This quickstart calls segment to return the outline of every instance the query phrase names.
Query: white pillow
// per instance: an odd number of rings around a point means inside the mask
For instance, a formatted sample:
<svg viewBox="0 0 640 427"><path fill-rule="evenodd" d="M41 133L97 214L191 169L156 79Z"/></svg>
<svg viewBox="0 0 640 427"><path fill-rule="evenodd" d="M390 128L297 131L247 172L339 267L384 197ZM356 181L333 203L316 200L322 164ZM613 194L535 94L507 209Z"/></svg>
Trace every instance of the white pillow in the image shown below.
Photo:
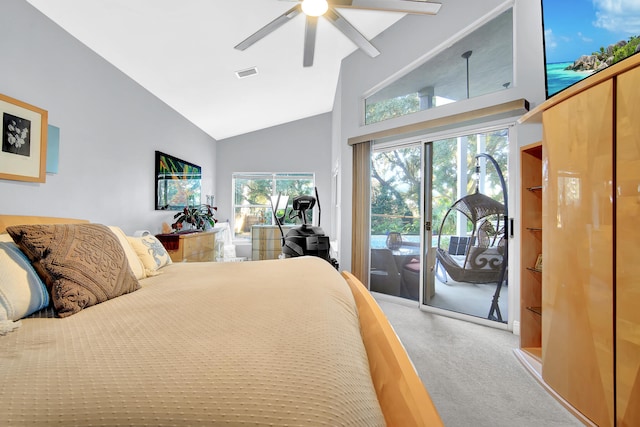
<svg viewBox="0 0 640 427"><path fill-rule="evenodd" d="M137 237L127 236L127 238L145 267L145 271L148 276L156 275L158 270L163 267L172 263L170 256L160 241L154 235L146 235L148 236Z"/></svg>
<svg viewBox="0 0 640 427"><path fill-rule="evenodd" d="M12 242L5 242L6 238L3 236L0 242L0 336L18 327L14 322L39 310L49 305L49 296L47 288L36 272L26 255Z"/></svg>
<svg viewBox="0 0 640 427"><path fill-rule="evenodd" d="M132 246L124 232L119 227L115 226L109 226L109 229L117 236L119 241L123 248L131 269L134 275L138 279L142 279L146 278L145 267Z"/></svg>

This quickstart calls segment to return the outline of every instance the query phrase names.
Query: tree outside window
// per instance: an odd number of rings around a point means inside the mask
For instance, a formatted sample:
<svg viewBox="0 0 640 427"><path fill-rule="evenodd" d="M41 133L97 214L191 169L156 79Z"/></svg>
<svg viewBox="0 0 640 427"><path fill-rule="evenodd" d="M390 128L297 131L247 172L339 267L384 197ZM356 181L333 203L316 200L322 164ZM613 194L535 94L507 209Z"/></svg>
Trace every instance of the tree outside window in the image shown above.
<svg viewBox="0 0 640 427"><path fill-rule="evenodd" d="M293 198L300 195L314 195L315 177L313 173L238 173L233 175L234 213L234 222L233 226L235 238L242 238L251 239L251 226L256 225L275 225L275 220L272 213L271 204L271 196L283 195L289 197L287 207L284 224L296 224L295 219L289 218ZM308 212L307 221L312 221L312 212Z"/></svg>
<svg viewBox="0 0 640 427"><path fill-rule="evenodd" d="M376 150L372 153L371 176L371 235L385 235L391 232L399 232L405 235L420 235L420 229L422 162L422 143L408 147ZM440 227L447 210L459 198L457 192L457 179L458 175L457 154L458 138L451 138L433 142L432 229L436 232ZM497 162L505 178L508 179L507 161L508 157L508 129L501 129L493 132L465 135L467 145L466 168L467 194L473 193L476 187L475 158L478 153L478 139L483 138L483 152L492 156ZM499 177L491 166L487 166L483 189L483 193L501 202L503 198ZM449 216L443 230L443 235L455 235L456 230L455 216Z"/></svg>

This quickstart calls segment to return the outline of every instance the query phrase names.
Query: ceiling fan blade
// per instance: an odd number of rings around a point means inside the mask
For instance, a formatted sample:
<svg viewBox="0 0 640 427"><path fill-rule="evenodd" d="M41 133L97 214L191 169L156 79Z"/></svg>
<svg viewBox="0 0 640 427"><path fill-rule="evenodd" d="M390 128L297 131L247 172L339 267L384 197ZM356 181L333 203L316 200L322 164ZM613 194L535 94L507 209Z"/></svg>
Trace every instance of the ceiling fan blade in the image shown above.
<svg viewBox="0 0 640 427"><path fill-rule="evenodd" d="M318 17L308 16L306 18L305 36L304 43L304 48L303 67L309 67L313 65L316 38L317 26Z"/></svg>
<svg viewBox="0 0 640 427"><path fill-rule="evenodd" d="M263 38L289 21L289 20L303 12L300 4L298 4L272 21L238 44L233 48L240 50L244 50Z"/></svg>
<svg viewBox="0 0 640 427"><path fill-rule="evenodd" d="M324 16L326 18L337 28L351 40L359 48L372 57L379 56L380 52L354 27L341 15L331 6Z"/></svg>
<svg viewBox="0 0 640 427"><path fill-rule="evenodd" d="M419 14L434 15L438 13L442 4L440 3L423 0L336 0L330 3L335 7L340 7L371 10L397 12L413 14Z"/></svg>

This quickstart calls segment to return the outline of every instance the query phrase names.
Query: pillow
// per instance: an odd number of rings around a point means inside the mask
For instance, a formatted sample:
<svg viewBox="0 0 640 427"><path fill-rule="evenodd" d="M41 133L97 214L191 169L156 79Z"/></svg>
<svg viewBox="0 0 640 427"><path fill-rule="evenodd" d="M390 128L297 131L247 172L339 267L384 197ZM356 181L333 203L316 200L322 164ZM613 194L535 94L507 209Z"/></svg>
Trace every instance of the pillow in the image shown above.
<svg viewBox="0 0 640 427"><path fill-rule="evenodd" d="M31 261L34 267L49 289L55 310L61 318L77 313L83 309L138 289L139 285L129 266L125 253L115 234L104 225L87 223L81 224L22 225L8 227L7 230L15 242Z"/></svg>
<svg viewBox="0 0 640 427"><path fill-rule="evenodd" d="M119 241L123 248L128 261L130 267L134 275L138 279L142 279L146 277L145 268L141 261L136 252L131 245L125 234L119 227L115 226L109 226L109 229L117 236Z"/></svg>
<svg viewBox="0 0 640 427"><path fill-rule="evenodd" d="M469 261L465 269L484 270L498 270L502 267L503 258L502 254L499 253L498 248L494 247L485 248L475 247L471 247L469 254Z"/></svg>
<svg viewBox="0 0 640 427"><path fill-rule="evenodd" d="M16 328L19 325L14 322L35 312L49 305L49 296L45 285L39 277L28 259L13 242L3 242L7 238L3 237L0 243L0 336Z"/></svg>
<svg viewBox="0 0 640 427"><path fill-rule="evenodd" d="M140 237L135 237L127 236L128 239L144 266L148 276L156 275L157 270L172 263L170 256L165 248L159 240L154 235L148 235Z"/></svg>

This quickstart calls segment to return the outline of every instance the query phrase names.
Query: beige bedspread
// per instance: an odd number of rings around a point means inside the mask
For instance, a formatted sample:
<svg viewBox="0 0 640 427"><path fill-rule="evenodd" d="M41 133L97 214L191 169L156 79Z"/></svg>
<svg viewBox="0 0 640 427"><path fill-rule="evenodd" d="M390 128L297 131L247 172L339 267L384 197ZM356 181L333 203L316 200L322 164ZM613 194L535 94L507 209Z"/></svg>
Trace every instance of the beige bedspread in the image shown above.
<svg viewBox="0 0 640 427"><path fill-rule="evenodd" d="M161 269L162 274L141 281L142 289L86 309L67 318L32 318L22 320L22 327L0 338L0 426L43 425L79 426L100 425L318 425L333 426L346 425L377 426L384 422L372 383L367 358L361 338L356 307L350 290L338 272L322 259L305 257L282 260L236 263L202 263L174 264Z"/></svg>

